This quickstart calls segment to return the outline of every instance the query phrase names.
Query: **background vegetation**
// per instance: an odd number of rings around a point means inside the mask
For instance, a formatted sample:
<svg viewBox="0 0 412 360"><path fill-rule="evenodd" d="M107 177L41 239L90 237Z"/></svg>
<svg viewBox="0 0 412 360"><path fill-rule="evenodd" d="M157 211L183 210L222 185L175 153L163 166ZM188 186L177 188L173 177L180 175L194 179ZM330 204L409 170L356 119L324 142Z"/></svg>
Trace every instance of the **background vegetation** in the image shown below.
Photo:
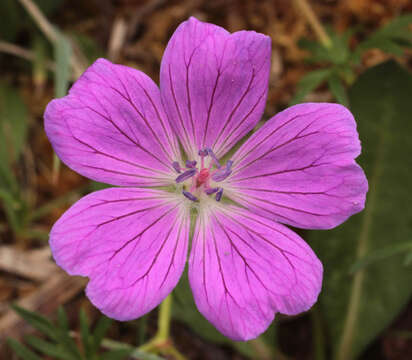
<svg viewBox="0 0 412 360"><path fill-rule="evenodd" d="M0 0L0 359L61 359L65 360L98 359L281 359L348 360L352 359L403 360L412 359L412 212L411 208L412 158L412 49L412 3L408 0L186 0L100 0L80 1L58 0ZM325 273L323 291L317 304L311 311L298 317L278 317L266 333L256 340L245 343L234 343L221 335L196 311L185 275L173 295L171 330L164 328L170 340L160 346L138 348L156 334L158 314L154 311L141 319L126 323L118 323L101 316L83 295L85 279L69 277L51 261L47 240L50 227L71 204L85 194L105 185L88 181L59 163L44 133L42 116L46 105L52 98L64 96L71 83L99 56L137 68L157 80L162 54L167 42L177 25L191 15L225 27L229 30L252 29L269 35L273 42L271 77L268 103L263 121L289 105L303 101L328 101L339 102L349 107L357 120L363 148L359 161L368 176L370 188L366 209L336 229L328 231L300 231L324 263Z"/></svg>

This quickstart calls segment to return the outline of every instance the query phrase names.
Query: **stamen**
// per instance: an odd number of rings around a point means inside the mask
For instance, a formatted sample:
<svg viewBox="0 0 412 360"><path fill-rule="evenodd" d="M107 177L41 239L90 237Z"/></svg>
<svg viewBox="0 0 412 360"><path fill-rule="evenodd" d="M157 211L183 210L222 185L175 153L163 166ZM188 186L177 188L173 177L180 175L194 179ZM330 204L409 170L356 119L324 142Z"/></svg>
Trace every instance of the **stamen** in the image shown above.
<svg viewBox="0 0 412 360"><path fill-rule="evenodd" d="M176 183L180 183L192 177L196 174L197 170L195 169L192 169L188 170L183 173L176 178Z"/></svg>
<svg viewBox="0 0 412 360"><path fill-rule="evenodd" d="M205 190L205 193L208 195L210 195L215 193L219 191L219 188L209 188Z"/></svg>
<svg viewBox="0 0 412 360"><path fill-rule="evenodd" d="M233 164L233 161L229 160L228 160L226 164L226 168L218 171L212 176L212 179L217 182L219 182L225 180L232 172L231 168Z"/></svg>
<svg viewBox="0 0 412 360"><path fill-rule="evenodd" d="M195 168L197 163L196 161L191 161L187 160L186 163L186 167L189 168Z"/></svg>
<svg viewBox="0 0 412 360"><path fill-rule="evenodd" d="M182 192L185 197L194 202L198 202L198 198L191 193L186 191L184 191Z"/></svg>
<svg viewBox="0 0 412 360"><path fill-rule="evenodd" d="M220 163L216 156L211 149L212 148L207 148L204 150L207 150L208 154L209 155L210 155L217 168L219 168L220 170L221 166Z"/></svg>
<svg viewBox="0 0 412 360"><path fill-rule="evenodd" d="M204 150L199 150L198 155L201 157L206 157L208 154L208 150L206 149L202 149Z"/></svg>
<svg viewBox="0 0 412 360"><path fill-rule="evenodd" d="M201 158L201 169L205 168L204 167L204 158L208 155L208 151L205 149L201 150L200 151L199 149L198 154Z"/></svg>
<svg viewBox="0 0 412 360"><path fill-rule="evenodd" d="M177 173L181 173L181 169L180 164L176 161L175 160L172 164L173 167Z"/></svg>
<svg viewBox="0 0 412 360"><path fill-rule="evenodd" d="M222 197L223 193L223 188L220 188L218 192L217 192L215 197L216 201L220 201Z"/></svg>

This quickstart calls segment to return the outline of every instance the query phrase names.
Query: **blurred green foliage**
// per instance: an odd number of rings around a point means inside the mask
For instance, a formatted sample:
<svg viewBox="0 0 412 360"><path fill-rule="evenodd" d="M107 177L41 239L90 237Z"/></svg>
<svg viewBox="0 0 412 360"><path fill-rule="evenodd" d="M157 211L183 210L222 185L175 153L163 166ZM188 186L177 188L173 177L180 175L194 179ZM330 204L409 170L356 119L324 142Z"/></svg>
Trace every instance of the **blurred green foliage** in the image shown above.
<svg viewBox="0 0 412 360"><path fill-rule="evenodd" d="M290 103L292 105L301 102L307 94L325 82L327 82L329 89L337 101L345 106L349 106L348 97L346 91L346 87L354 82L356 75L355 69L360 63L363 54L366 50L374 48L380 49L387 53L399 56L403 54L405 48L412 46L412 32L408 29L412 22L412 15L404 15L396 18L386 25L369 36L352 50L350 46L351 37L355 33L355 29L350 29L342 34L338 34L332 30L328 31L331 42L331 46L327 47L319 42L306 39L302 39L299 44L301 48L309 51L309 57L306 59L308 63L322 65L321 69L316 70L309 72L301 78L298 84L297 91Z"/></svg>
<svg viewBox="0 0 412 360"><path fill-rule="evenodd" d="M28 119L29 115L28 110L18 91L5 83L0 82L0 198L9 223L14 232L19 232L26 220L25 212L26 208L25 196L24 191L21 191L15 172L19 159L26 144L28 128Z"/></svg>
<svg viewBox="0 0 412 360"><path fill-rule="evenodd" d="M357 79L349 91L351 109L358 123L358 128L362 142L362 154L359 161L369 180L369 191L365 210L349 219L346 223L336 229L328 231L312 231L309 237L317 253L324 264L325 272L323 289L320 299L321 309L331 336L335 360L347 360L358 357L365 348L394 318L408 302L412 293L412 268L404 266L405 255L411 252L412 211L410 205L410 185L412 181L412 159L410 155L412 148L410 137L412 130L411 113L412 75L396 63L391 61L369 69Z"/></svg>
<svg viewBox="0 0 412 360"><path fill-rule="evenodd" d="M408 201L412 164L410 155L412 145L409 139L412 127L409 117L412 112L412 75L394 62L385 63L368 70L358 78L357 69L366 50L376 48L397 56L402 55L405 48L412 46L412 34L408 29L412 21L412 15L404 15L396 18L352 48L351 41L355 29L339 34L330 30L331 47L326 47L317 42L303 39L299 45L310 53L307 62L319 65L319 69L307 73L300 81L292 104L298 103L312 90L325 83L338 102L350 107L358 122L363 151L360 162L368 177L370 186L366 210L335 230L311 232L308 237L324 264L325 270L324 286L319 305L313 312L316 359L325 359L326 337L322 320L331 336L331 350L335 360L348 360L358 357L369 343L391 322L410 298L412 293L411 283L412 243L409 238L412 228L412 214ZM0 195L1 203L12 231L19 236L39 236L30 230L34 222L85 189L76 190L35 209L27 198L18 175L18 170L27 141L29 112L17 89L2 80L0 84ZM64 360L101 359L123 359L127 357L146 360L160 360L158 356L144 353L129 345L103 339L110 325L110 320L102 316L92 331L84 311L79 314L79 333L74 336L70 330L65 312L60 308L56 324L35 313L16 307L16 312L41 333L43 337L27 336L24 344L9 338L9 345L21 359L39 360L41 354ZM16 0L1 0L0 13L7 14L8 21L0 22L0 38L14 42L21 31L30 29L31 44L35 57L33 74L43 74L48 57L53 57L56 67L54 75L55 97L63 97L66 93L72 77L71 59L73 38L90 63L104 54L95 41L83 34L57 32L58 40L49 46L32 20ZM200 314L195 306L186 273L175 290L174 318L190 327L200 336L211 342L231 346L247 357L256 357L256 346L273 356L277 353L276 322L255 342L240 343L231 341L222 335ZM45 15L51 15L61 4L63 0L35 0ZM58 175L59 161L55 156L54 171ZM107 186L94 182L93 190ZM110 351L101 352L102 344L106 344Z"/></svg>
<svg viewBox="0 0 412 360"><path fill-rule="evenodd" d="M29 29L32 31L37 31L37 27L21 6L17 0L0 0L0 14L7 14L7 21L0 21L0 38L1 38L7 41L14 41L21 30L25 29ZM54 11L60 7L64 0L36 0L35 2L46 16L52 15Z"/></svg>
<svg viewBox="0 0 412 360"><path fill-rule="evenodd" d="M307 237L324 264L325 272L324 284L314 321L326 321L326 329L331 335L333 358L337 360L347 360L357 358L365 348L395 317L411 297L412 270L405 266L412 262L412 241L408 241L412 228L412 214L407 197L412 179L412 158L408 155L412 150L412 144L409 139L412 129L412 123L409 118L412 111L410 96L412 92L412 75L396 63L392 61L371 68L358 78L349 90L350 107L358 123L358 127L363 146L362 155L359 160L367 175L370 187L366 209L336 229L328 231L312 231ZM195 307L187 279L184 275L175 291L176 303L173 309L175 318L186 323L197 333L209 341L231 345L248 357L253 357L257 353L251 343L239 343L233 342L221 335L201 315ZM273 353L276 343L276 336L273 326L259 340ZM325 339L324 327L314 323L315 346L329 346L315 339ZM321 360L327 349L315 349Z"/></svg>
<svg viewBox="0 0 412 360"><path fill-rule="evenodd" d="M80 331L78 335L74 336L74 332L70 332L67 316L63 308L59 308L57 322L55 325L51 321L37 313L29 311L18 306L14 306L15 311L24 319L44 336L46 340L36 336L29 335L25 337L25 341L31 348L13 339L8 339L8 344L21 359L26 360L40 360L41 358L38 354L50 356L54 359L69 360L119 360L132 357L137 359L146 360L162 360L160 357L144 353L132 347L125 344L105 341L104 338L113 321L103 316L98 320L96 325L92 331L89 326L87 316L83 310L80 311L79 316ZM102 345L110 350L103 352L101 350ZM77 336L79 341L74 341Z"/></svg>
<svg viewBox="0 0 412 360"><path fill-rule="evenodd" d="M173 317L178 320L183 322L192 328L198 335L211 342L219 344L223 344L231 346L244 355L253 358L256 354L256 349L252 342L236 342L229 339L216 330L213 325L206 320L199 312L194 302L186 271L181 278L178 285L173 292L175 300L173 307ZM275 329L275 322L271 326L259 340L266 349L267 353L272 354L276 351L274 346L276 342Z"/></svg>

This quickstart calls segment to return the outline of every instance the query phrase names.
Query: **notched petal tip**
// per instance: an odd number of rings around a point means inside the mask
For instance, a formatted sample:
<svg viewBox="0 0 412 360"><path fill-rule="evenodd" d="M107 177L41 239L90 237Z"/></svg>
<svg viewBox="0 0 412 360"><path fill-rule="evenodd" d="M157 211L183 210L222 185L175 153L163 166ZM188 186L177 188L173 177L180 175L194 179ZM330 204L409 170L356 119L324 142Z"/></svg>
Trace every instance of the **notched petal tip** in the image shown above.
<svg viewBox="0 0 412 360"><path fill-rule="evenodd" d="M141 72L125 66L113 64L105 59L97 59L73 85L67 96L52 101L46 108L44 116L46 133L57 155L67 166L85 176L94 180L115 185L143 185L164 186L173 182L173 172L172 161L180 158L176 140L165 115L158 87L151 79Z"/></svg>
<svg viewBox="0 0 412 360"><path fill-rule="evenodd" d="M93 304L105 314L118 320L131 320L139 317L156 307L175 287L183 271L186 260L188 244L189 218L181 199L163 191L129 188L112 188L93 193L83 198L73 205L56 223L51 232L50 241L53 255L58 265L71 274L86 276L90 279L87 289L87 294Z"/></svg>
<svg viewBox="0 0 412 360"><path fill-rule="evenodd" d="M221 27L191 18L179 26L168 43L162 60L160 78L160 87L165 107L186 152L192 156L207 146L212 147L219 158L248 132L252 129L262 116L267 94L270 68L271 42L269 37L252 31L240 31L231 34ZM198 84L203 84L200 88Z"/></svg>
<svg viewBox="0 0 412 360"><path fill-rule="evenodd" d="M262 216L297 227L313 229L330 229L339 225L352 215L363 209L368 185L364 172L354 160L360 153L360 144L355 121L350 111L340 104L318 103L303 103L284 110L271 119L254 134L232 157L235 165L228 181L227 195L236 201Z"/></svg>
<svg viewBox="0 0 412 360"><path fill-rule="evenodd" d="M237 207L229 206L217 206L210 210L207 216L200 216L194 232L189 264L189 278L196 304L200 312L222 333L233 340L244 341L255 338L265 331L272 321L277 312L293 315L306 311L316 302L321 289L323 271L322 264L307 244L295 233L284 226Z"/></svg>

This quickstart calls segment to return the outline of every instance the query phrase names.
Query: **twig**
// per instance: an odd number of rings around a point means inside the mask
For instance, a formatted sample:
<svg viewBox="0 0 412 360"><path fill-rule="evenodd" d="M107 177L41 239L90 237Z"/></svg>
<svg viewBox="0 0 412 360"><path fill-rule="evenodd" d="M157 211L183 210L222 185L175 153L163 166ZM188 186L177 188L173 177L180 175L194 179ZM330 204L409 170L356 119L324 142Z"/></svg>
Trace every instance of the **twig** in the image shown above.
<svg viewBox="0 0 412 360"><path fill-rule="evenodd" d="M332 44L330 37L329 37L312 9L307 0L294 0L295 7L300 10L303 15L306 19L308 23L311 27L324 47L330 48Z"/></svg>
<svg viewBox="0 0 412 360"><path fill-rule="evenodd" d="M61 38L59 31L53 26L43 14L37 5L31 0L19 0L22 5L33 19L41 30L45 35L51 43L52 42L55 46ZM86 67L80 57L77 56L75 52L73 52L70 61L72 67L76 78L80 76L84 71Z"/></svg>
<svg viewBox="0 0 412 360"><path fill-rule="evenodd" d="M127 32L127 24L126 20L122 17L117 17L114 21L109 41L108 48L108 56L109 60L114 61L118 58L120 50L121 50L126 40Z"/></svg>
<svg viewBox="0 0 412 360"><path fill-rule="evenodd" d="M13 44L2 41L0 41L0 52L16 56L24 59L29 61L33 61L35 60L35 56L33 52ZM55 64L51 61L47 60L45 64L48 70L52 71L54 72L56 68Z"/></svg>
<svg viewBox="0 0 412 360"><path fill-rule="evenodd" d="M58 34L55 28L47 19L43 14L36 4L29 0L19 0L20 2L31 16L48 39L52 42L56 42L58 39Z"/></svg>

